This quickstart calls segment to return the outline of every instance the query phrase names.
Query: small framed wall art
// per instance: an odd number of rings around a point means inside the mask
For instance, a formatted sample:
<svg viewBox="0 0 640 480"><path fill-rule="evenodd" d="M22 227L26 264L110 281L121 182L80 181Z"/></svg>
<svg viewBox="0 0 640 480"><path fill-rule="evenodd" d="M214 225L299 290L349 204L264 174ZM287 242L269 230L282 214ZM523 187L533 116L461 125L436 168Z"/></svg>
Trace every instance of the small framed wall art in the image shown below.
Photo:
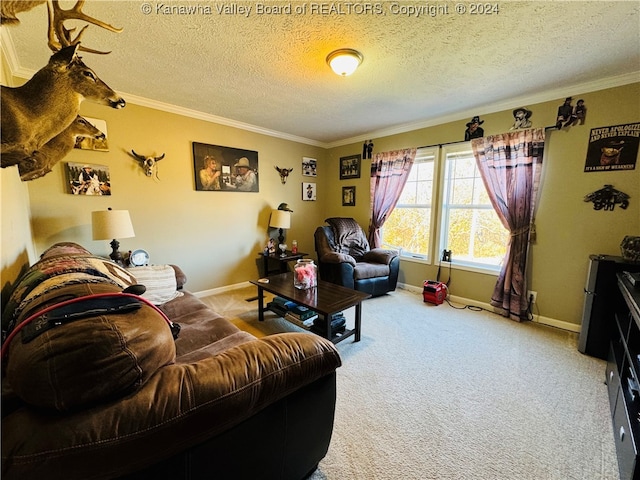
<svg viewBox="0 0 640 480"><path fill-rule="evenodd" d="M361 162L361 155L357 154L340 158L340 180L347 179L360 178Z"/></svg>
<svg viewBox="0 0 640 480"><path fill-rule="evenodd" d="M74 146L74 148L88 150L108 152L109 150L108 140L107 125L105 120L88 117L83 117L86 121L99 130L104 134L104 139L98 139L91 137L78 137Z"/></svg>
<svg viewBox="0 0 640 480"><path fill-rule="evenodd" d="M246 192L259 192L258 165L258 152L254 151L208 144L193 142L193 150L195 185L197 191L223 191Z"/></svg>
<svg viewBox="0 0 640 480"><path fill-rule="evenodd" d="M303 157L302 162L302 168L303 176L307 176L316 177L317 175L317 160L313 158L307 157Z"/></svg>
<svg viewBox="0 0 640 480"><path fill-rule="evenodd" d="M303 182L302 185L302 200L305 201L316 201L316 183Z"/></svg>
<svg viewBox="0 0 640 480"><path fill-rule="evenodd" d="M356 186L348 186L346 187L342 187L342 206L355 206L356 202L356 195L355 197L356 190Z"/></svg>
<svg viewBox="0 0 640 480"><path fill-rule="evenodd" d="M105 165L74 163L69 162L66 166L66 172L69 188L67 193L78 195L111 195L111 187L109 171L109 167Z"/></svg>

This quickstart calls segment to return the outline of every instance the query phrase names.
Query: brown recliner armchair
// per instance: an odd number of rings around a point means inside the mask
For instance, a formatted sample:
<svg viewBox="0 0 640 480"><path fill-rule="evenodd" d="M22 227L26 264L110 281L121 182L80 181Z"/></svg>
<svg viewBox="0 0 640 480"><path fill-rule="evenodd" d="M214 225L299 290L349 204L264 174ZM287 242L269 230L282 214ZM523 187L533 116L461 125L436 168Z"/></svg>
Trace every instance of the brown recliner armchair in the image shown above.
<svg viewBox="0 0 640 480"><path fill-rule="evenodd" d="M318 259L319 276L323 280L377 296L393 291L397 285L400 258L397 251L378 248L371 249L365 234L359 224L352 218L331 217L325 220L329 225L318 227L315 232L315 248Z"/></svg>

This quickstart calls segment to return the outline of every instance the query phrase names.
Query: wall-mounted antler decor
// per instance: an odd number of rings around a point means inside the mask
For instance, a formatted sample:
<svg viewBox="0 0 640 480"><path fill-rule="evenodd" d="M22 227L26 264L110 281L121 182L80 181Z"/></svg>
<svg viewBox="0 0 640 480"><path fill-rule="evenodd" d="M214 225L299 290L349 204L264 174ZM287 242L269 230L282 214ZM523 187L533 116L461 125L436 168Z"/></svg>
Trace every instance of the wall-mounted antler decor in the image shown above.
<svg viewBox="0 0 640 480"><path fill-rule="evenodd" d="M629 206L629 200L630 196L613 188L613 186L605 184L603 188L589 194L584 197L584 202L593 202L595 210L601 210L610 211L614 210L616 204L620 204L620 208L625 209Z"/></svg>
<svg viewBox="0 0 640 480"><path fill-rule="evenodd" d="M156 157L152 156L145 156L137 154L134 150L130 150L135 159L138 160L145 173L146 176L150 177L155 176L155 178L159 180L158 174L157 169L158 171L157 163L165 157L165 152L160 156Z"/></svg>
<svg viewBox="0 0 640 480"><path fill-rule="evenodd" d="M293 168L281 168L277 166L275 166L275 168L278 172L280 176L282 185L283 184L285 184L288 176L293 170Z"/></svg>

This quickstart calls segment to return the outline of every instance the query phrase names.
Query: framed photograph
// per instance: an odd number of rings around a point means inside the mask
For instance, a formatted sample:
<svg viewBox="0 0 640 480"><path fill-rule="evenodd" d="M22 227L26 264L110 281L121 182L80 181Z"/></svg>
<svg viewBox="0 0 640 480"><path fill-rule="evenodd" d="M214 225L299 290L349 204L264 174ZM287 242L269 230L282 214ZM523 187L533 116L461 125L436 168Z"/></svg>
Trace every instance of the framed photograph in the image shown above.
<svg viewBox="0 0 640 480"><path fill-rule="evenodd" d="M348 156L340 158L340 180L347 179L360 178L361 162L361 153L356 155Z"/></svg>
<svg viewBox="0 0 640 480"><path fill-rule="evenodd" d="M316 183L312 183L304 182L302 184L302 200L307 201L316 201Z"/></svg>
<svg viewBox="0 0 640 480"><path fill-rule="evenodd" d="M356 186L348 186L346 187L342 187L342 206L355 206L356 202Z"/></svg>
<svg viewBox="0 0 640 480"><path fill-rule="evenodd" d="M82 117L93 126L99 130L105 135L104 139L100 140L90 137L78 137L75 143L74 148L97 151L109 152L107 126L106 121L89 117Z"/></svg>
<svg viewBox="0 0 640 480"><path fill-rule="evenodd" d="M75 163L68 162L66 166L66 173L69 187L67 193L78 195L111 195L111 188L109 170L108 166L102 165Z"/></svg>
<svg viewBox="0 0 640 480"><path fill-rule="evenodd" d="M193 152L195 185L196 191L222 191L245 192L259 192L258 163L258 152L254 151L222 146L193 142Z"/></svg>
<svg viewBox="0 0 640 480"><path fill-rule="evenodd" d="M302 168L303 176L308 176L317 177L317 172L316 170L317 166L317 160L313 158L307 157L303 157L302 162Z"/></svg>

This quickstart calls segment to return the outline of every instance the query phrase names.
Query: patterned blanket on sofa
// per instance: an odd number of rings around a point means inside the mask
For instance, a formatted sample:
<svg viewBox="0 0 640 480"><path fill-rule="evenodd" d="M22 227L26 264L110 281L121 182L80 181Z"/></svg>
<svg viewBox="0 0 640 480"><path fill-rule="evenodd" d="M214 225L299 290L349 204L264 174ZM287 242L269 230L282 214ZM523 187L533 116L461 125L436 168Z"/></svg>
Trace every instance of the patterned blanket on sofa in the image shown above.
<svg viewBox="0 0 640 480"><path fill-rule="evenodd" d="M81 246L70 242L66 242L54 245L44 252L41 257L19 280L3 311L2 320L2 342L19 321L21 313L28 309L31 302L45 294L67 285L78 283L108 283L116 285L123 289L137 282L128 271L109 260L92 254Z"/></svg>

